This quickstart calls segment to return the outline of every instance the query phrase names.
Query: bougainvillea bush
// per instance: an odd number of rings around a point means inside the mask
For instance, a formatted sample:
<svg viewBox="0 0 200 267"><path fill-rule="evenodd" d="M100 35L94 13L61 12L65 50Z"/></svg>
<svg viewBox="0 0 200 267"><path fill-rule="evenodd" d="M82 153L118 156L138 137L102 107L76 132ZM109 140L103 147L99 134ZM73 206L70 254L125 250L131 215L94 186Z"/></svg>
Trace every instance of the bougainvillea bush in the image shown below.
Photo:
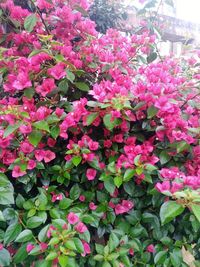
<svg viewBox="0 0 200 267"><path fill-rule="evenodd" d="M171 266L189 266L183 261L182 248L190 251L196 259L196 267L200 264L199 241L200 227L200 142L200 115L199 81L200 75L198 53L187 59L160 58L155 61L155 37L144 24L141 31L131 37L126 37L111 28L105 35L99 35L95 29L95 23L89 20L87 15L88 3L84 0L41 0L33 1L32 12L15 5L9 0L1 4L3 18L12 30L5 32L5 28L1 28L1 52L0 152L0 266L49 267L49 266L76 267Z"/></svg>

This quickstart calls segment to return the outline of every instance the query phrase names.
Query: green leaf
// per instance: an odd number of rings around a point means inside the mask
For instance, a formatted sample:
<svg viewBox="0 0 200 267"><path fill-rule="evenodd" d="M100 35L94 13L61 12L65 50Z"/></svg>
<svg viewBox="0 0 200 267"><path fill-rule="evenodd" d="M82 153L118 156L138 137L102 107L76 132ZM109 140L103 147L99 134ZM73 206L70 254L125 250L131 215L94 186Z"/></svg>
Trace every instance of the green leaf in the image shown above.
<svg viewBox="0 0 200 267"><path fill-rule="evenodd" d="M32 15L27 16L24 21L24 27L26 31L31 32L32 32L32 31L35 26L37 22L37 18L35 14L30 14Z"/></svg>
<svg viewBox="0 0 200 267"><path fill-rule="evenodd" d="M165 251L161 251L157 253L154 259L155 264L160 265L164 266L163 265L164 261L165 261L167 256L167 252Z"/></svg>
<svg viewBox="0 0 200 267"><path fill-rule="evenodd" d="M56 252L53 251L49 253L45 259L45 260L50 261L55 259L56 257L57 259L57 255L58 256Z"/></svg>
<svg viewBox="0 0 200 267"><path fill-rule="evenodd" d="M171 262L174 267L178 267L181 266L182 260L182 254L180 249L176 248L173 250L174 251L170 253L170 258Z"/></svg>
<svg viewBox="0 0 200 267"><path fill-rule="evenodd" d="M20 225L17 221L17 223L14 223L10 225L9 226L6 230L4 237L4 244L6 245L10 243L11 241L15 240L15 239L20 233L22 229L21 223Z"/></svg>
<svg viewBox="0 0 200 267"><path fill-rule="evenodd" d="M67 92L69 88L68 82L67 79L64 79L60 82L59 82L58 86L59 90L63 92L63 93L67 93Z"/></svg>
<svg viewBox="0 0 200 267"><path fill-rule="evenodd" d="M68 209L66 208L70 207L70 206L72 203L74 201L68 198L63 198L59 203L59 208L62 209Z"/></svg>
<svg viewBox="0 0 200 267"><path fill-rule="evenodd" d="M4 247L1 251L0 249L0 266L4 267L5 266L10 266L11 261L11 257L9 252Z"/></svg>
<svg viewBox="0 0 200 267"><path fill-rule="evenodd" d="M117 186L118 189L122 184L122 180L123 181L122 177L118 176L114 178L114 182L115 186Z"/></svg>
<svg viewBox="0 0 200 267"><path fill-rule="evenodd" d="M81 253L85 252L84 251L84 248L82 243L80 239L78 238L74 238L72 239L78 252Z"/></svg>
<svg viewBox="0 0 200 267"><path fill-rule="evenodd" d="M37 146L41 140L43 135L42 134L40 131L37 131L36 130L32 131L32 132L28 137L29 142L36 147L37 147Z"/></svg>
<svg viewBox="0 0 200 267"><path fill-rule="evenodd" d="M115 119L111 121L112 116L110 115L112 114L106 114L103 119L104 124L107 129L111 131L113 130L115 126L118 126L121 122L121 120L117 119Z"/></svg>
<svg viewBox="0 0 200 267"><path fill-rule="evenodd" d="M60 130L59 126L56 125L52 127L50 131L51 136L55 139L59 136L60 132Z"/></svg>
<svg viewBox="0 0 200 267"><path fill-rule="evenodd" d="M181 153L181 152L189 149L190 145L184 141L182 141L178 143L177 146L177 153Z"/></svg>
<svg viewBox="0 0 200 267"><path fill-rule="evenodd" d="M7 137L14 132L20 127L21 123L17 123L13 125L8 125L6 129L5 128L4 133L3 137L6 138Z"/></svg>
<svg viewBox="0 0 200 267"><path fill-rule="evenodd" d="M191 208L194 214L200 223L200 205L194 204L193 205L192 203Z"/></svg>
<svg viewBox="0 0 200 267"><path fill-rule="evenodd" d="M93 112L95 113L91 113L91 114L87 116L86 123L87 121L87 126L91 125L98 116L100 114L97 112Z"/></svg>
<svg viewBox="0 0 200 267"><path fill-rule="evenodd" d="M159 155L160 161L162 165L163 165L169 161L171 157L169 155L166 151L162 151Z"/></svg>
<svg viewBox="0 0 200 267"><path fill-rule="evenodd" d="M111 176L108 180L104 181L104 185L106 190L111 194L113 194L115 190L115 186L114 181L112 177Z"/></svg>
<svg viewBox="0 0 200 267"><path fill-rule="evenodd" d="M61 254L58 258L58 261L61 266L62 267L67 267L68 265L68 256L62 255Z"/></svg>
<svg viewBox="0 0 200 267"><path fill-rule="evenodd" d="M110 263L108 261L104 261L102 267L112 267Z"/></svg>
<svg viewBox="0 0 200 267"><path fill-rule="evenodd" d="M49 228L49 225L46 225L45 227L41 229L38 235L38 240L41 242L45 242L47 238L47 232Z"/></svg>
<svg viewBox="0 0 200 267"><path fill-rule="evenodd" d="M71 188L70 193L70 198L74 200L78 199L80 195L81 191L78 184L76 184Z"/></svg>
<svg viewBox="0 0 200 267"><path fill-rule="evenodd" d="M108 243L109 249L110 252L114 251L118 246L120 242L116 234L112 233L111 232Z"/></svg>
<svg viewBox="0 0 200 267"><path fill-rule="evenodd" d="M87 92L91 89L89 87L86 83L82 82L76 82L75 85L78 89L82 91Z"/></svg>
<svg viewBox="0 0 200 267"><path fill-rule="evenodd" d="M124 181L128 182L136 173L135 170L131 169L127 169L125 172L124 177Z"/></svg>
<svg viewBox="0 0 200 267"><path fill-rule="evenodd" d="M77 167L81 162L82 161L82 157L80 156L74 156L72 159L73 164Z"/></svg>
<svg viewBox="0 0 200 267"><path fill-rule="evenodd" d="M154 61L157 57L157 53L155 52L151 53L147 58L147 62L148 64Z"/></svg>
<svg viewBox="0 0 200 267"><path fill-rule="evenodd" d="M26 259L28 256L28 252L27 254L26 248L27 244L23 244L17 251L14 256L13 258L13 262L17 264L23 262L25 258Z"/></svg>
<svg viewBox="0 0 200 267"><path fill-rule="evenodd" d="M72 241L74 240L67 240L65 243L65 247L71 250L76 250L76 247L74 242Z"/></svg>
<svg viewBox="0 0 200 267"><path fill-rule="evenodd" d="M1 210L0 213L0 222L4 222L5 220L4 216Z"/></svg>
<svg viewBox="0 0 200 267"><path fill-rule="evenodd" d="M38 129L40 130L44 130L45 131L50 132L48 123L46 121L42 120L43 121L40 121L33 123L33 126Z"/></svg>
<svg viewBox="0 0 200 267"><path fill-rule="evenodd" d="M73 83L75 79L75 75L68 69L66 71L67 75L67 79L72 83Z"/></svg>
<svg viewBox="0 0 200 267"><path fill-rule="evenodd" d="M34 216L30 218L27 220L27 227L31 229L35 228L39 226L43 223L43 218L42 218L38 216Z"/></svg>
<svg viewBox="0 0 200 267"><path fill-rule="evenodd" d="M25 96L30 99L34 96L35 92L34 88L26 88L28 89L24 90L24 96Z"/></svg>
<svg viewBox="0 0 200 267"><path fill-rule="evenodd" d="M148 108L147 111L147 118L150 119L156 115L158 111L158 109L156 107L152 106Z"/></svg>
<svg viewBox="0 0 200 267"><path fill-rule="evenodd" d="M182 213L184 211L184 207L183 206L179 204L174 201L169 201L167 202L166 202L161 206L160 215L161 220L162 224L165 224L171 221L176 217Z"/></svg>
<svg viewBox="0 0 200 267"><path fill-rule="evenodd" d="M23 231L17 236L17 237L15 241L16 242L26 242L32 239L33 237L32 231L28 229L27 229Z"/></svg>
<svg viewBox="0 0 200 267"><path fill-rule="evenodd" d="M0 174L0 204L3 205L7 205L14 204L14 198L13 193L14 195L14 190L12 185L8 179L5 174L1 173Z"/></svg>

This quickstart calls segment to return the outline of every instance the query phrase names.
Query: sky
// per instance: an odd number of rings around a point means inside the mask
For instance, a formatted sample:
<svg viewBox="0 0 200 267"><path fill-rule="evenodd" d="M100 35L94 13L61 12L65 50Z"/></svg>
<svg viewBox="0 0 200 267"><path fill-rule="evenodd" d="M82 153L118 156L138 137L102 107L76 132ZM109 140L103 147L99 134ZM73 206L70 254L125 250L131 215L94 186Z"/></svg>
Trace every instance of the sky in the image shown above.
<svg viewBox="0 0 200 267"><path fill-rule="evenodd" d="M195 23L199 23L200 25L200 0L175 0L177 4L177 17L181 19L190 21ZM139 7L138 5L139 1L140 0L125 0L125 3L130 4L134 3L133 4ZM143 0L144 2L146 1L144 0Z"/></svg>
<svg viewBox="0 0 200 267"><path fill-rule="evenodd" d="M200 0L177 0L177 17L181 19L187 20L192 22L199 23L200 25Z"/></svg>

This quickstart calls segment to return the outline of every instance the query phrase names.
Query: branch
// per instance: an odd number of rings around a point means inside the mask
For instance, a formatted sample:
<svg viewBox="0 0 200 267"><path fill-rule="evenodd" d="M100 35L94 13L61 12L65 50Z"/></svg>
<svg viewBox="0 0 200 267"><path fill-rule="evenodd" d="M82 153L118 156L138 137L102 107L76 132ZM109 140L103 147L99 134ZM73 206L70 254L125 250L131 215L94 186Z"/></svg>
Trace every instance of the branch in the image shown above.
<svg viewBox="0 0 200 267"><path fill-rule="evenodd" d="M31 1L34 6L36 10L36 12L39 16L43 24L48 35L51 35L51 32L50 32L46 23L42 16L42 14L38 7L36 6L33 0L31 0Z"/></svg>

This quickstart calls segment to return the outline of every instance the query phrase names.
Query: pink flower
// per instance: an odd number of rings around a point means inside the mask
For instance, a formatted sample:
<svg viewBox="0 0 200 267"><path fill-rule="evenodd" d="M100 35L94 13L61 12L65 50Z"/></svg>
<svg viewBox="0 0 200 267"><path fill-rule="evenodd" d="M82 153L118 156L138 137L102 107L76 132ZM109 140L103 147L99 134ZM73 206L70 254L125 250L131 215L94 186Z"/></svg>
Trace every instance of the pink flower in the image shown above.
<svg viewBox="0 0 200 267"><path fill-rule="evenodd" d="M36 162L33 160L29 160L28 162L27 169L30 170L34 169L36 166Z"/></svg>
<svg viewBox="0 0 200 267"><path fill-rule="evenodd" d="M37 93L42 95L44 97L48 94L54 89L56 88L56 86L54 80L55 79L49 78L45 79L44 78L42 85L40 85L36 87L36 91Z"/></svg>
<svg viewBox="0 0 200 267"><path fill-rule="evenodd" d="M94 202L90 202L89 205L90 210L96 210L97 209L97 205L94 204Z"/></svg>
<svg viewBox="0 0 200 267"><path fill-rule="evenodd" d="M32 128L30 124L26 124L28 125L21 125L19 129L21 133L26 134L28 134L32 132Z"/></svg>
<svg viewBox="0 0 200 267"><path fill-rule="evenodd" d="M49 147L54 147L56 143L56 140L52 138L48 138L47 143Z"/></svg>
<svg viewBox="0 0 200 267"><path fill-rule="evenodd" d="M53 158L54 160L56 156L55 153L49 150L45 150L47 151L44 151L44 159L45 163L47 163L53 160Z"/></svg>
<svg viewBox="0 0 200 267"><path fill-rule="evenodd" d="M82 234L83 233L87 231L88 230L85 224L81 222L80 222L75 226L75 230L80 233Z"/></svg>
<svg viewBox="0 0 200 267"><path fill-rule="evenodd" d="M89 180L94 180L97 172L95 169L89 168L88 170L87 168L86 176L88 179Z"/></svg>
<svg viewBox="0 0 200 267"><path fill-rule="evenodd" d="M12 171L12 176L16 178L19 177L23 176L27 173L26 172L21 170L21 168L17 165L15 166L14 167Z"/></svg>
<svg viewBox="0 0 200 267"><path fill-rule="evenodd" d="M40 162L44 159L44 150L35 150L34 153L36 160Z"/></svg>
<svg viewBox="0 0 200 267"><path fill-rule="evenodd" d="M3 248L3 245L4 244L0 243L0 252Z"/></svg>
<svg viewBox="0 0 200 267"><path fill-rule="evenodd" d="M155 251L155 248L153 244L151 244L147 246L146 251L152 253L156 252Z"/></svg>
<svg viewBox="0 0 200 267"><path fill-rule="evenodd" d="M91 252L91 250L89 244L83 240L81 240L82 243L84 248L84 252L81 254L84 258L86 255L86 254L90 254Z"/></svg>
<svg viewBox="0 0 200 267"><path fill-rule="evenodd" d="M32 250L35 246L32 244L28 244L26 247L27 254L28 253L31 251L32 251Z"/></svg>
<svg viewBox="0 0 200 267"><path fill-rule="evenodd" d="M27 141L26 141L22 143L21 143L20 147L21 151L25 154L27 154L31 153L34 149L33 145L31 144Z"/></svg>
<svg viewBox="0 0 200 267"><path fill-rule="evenodd" d="M94 151L98 149L99 143L97 142L95 142L91 140L88 142L88 146L90 150Z"/></svg>
<svg viewBox="0 0 200 267"><path fill-rule="evenodd" d="M70 224L77 224L75 223L79 222L79 218L75 213L71 212L67 215L67 219Z"/></svg>
<svg viewBox="0 0 200 267"><path fill-rule="evenodd" d="M47 233L47 237L50 238L52 234L52 230L53 231L57 229L55 227L51 225L48 230Z"/></svg>
<svg viewBox="0 0 200 267"><path fill-rule="evenodd" d="M53 67L48 69L48 71L47 71L49 75L53 76L56 80L59 80L65 76L66 76L66 71L65 73L64 66L65 68L64 64L60 63L59 63Z"/></svg>
<svg viewBox="0 0 200 267"><path fill-rule="evenodd" d="M84 200L86 199L84 195L80 195L79 200L82 202L86 201Z"/></svg>
<svg viewBox="0 0 200 267"><path fill-rule="evenodd" d="M52 200L50 201L54 202L58 200L62 200L63 199L63 195L61 194L57 194L53 193L52 196Z"/></svg>
<svg viewBox="0 0 200 267"><path fill-rule="evenodd" d="M158 191L162 193L162 192L166 191L170 191L170 182L169 181L165 181L161 183L157 183L155 187Z"/></svg>
<svg viewBox="0 0 200 267"><path fill-rule="evenodd" d="M134 255L134 251L133 248L131 248L129 249L129 253L132 257Z"/></svg>
<svg viewBox="0 0 200 267"><path fill-rule="evenodd" d="M41 242L40 245L41 251L43 251L47 249L48 248L48 244L43 242Z"/></svg>
<svg viewBox="0 0 200 267"><path fill-rule="evenodd" d="M117 204L115 207L115 211L116 215L125 213L129 211L129 210L133 208L134 205L133 202L125 200L123 200L121 204Z"/></svg>

